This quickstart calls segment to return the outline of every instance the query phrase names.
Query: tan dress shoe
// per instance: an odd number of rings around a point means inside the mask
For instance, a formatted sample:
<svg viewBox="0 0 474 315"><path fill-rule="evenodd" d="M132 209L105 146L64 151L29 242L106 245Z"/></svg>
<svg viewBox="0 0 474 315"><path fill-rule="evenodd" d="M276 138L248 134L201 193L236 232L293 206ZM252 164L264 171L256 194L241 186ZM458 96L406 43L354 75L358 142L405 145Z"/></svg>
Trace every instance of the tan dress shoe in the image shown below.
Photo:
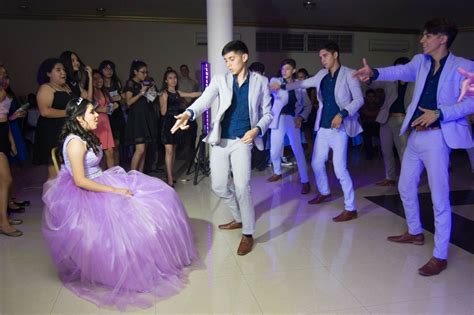
<svg viewBox="0 0 474 315"><path fill-rule="evenodd" d="M269 182L274 182L278 181L282 179L282 175L280 175L274 174L266 180Z"/></svg>
<svg viewBox="0 0 474 315"><path fill-rule="evenodd" d="M440 273L445 269L447 268L447 260L443 259L439 259L435 257L432 257L425 265L418 269L420 275L427 276L431 276L436 275Z"/></svg>
<svg viewBox="0 0 474 315"><path fill-rule="evenodd" d="M308 201L308 204L318 204L329 201L331 198L331 194L325 195L318 194L316 197Z"/></svg>
<svg viewBox="0 0 474 315"><path fill-rule="evenodd" d="M232 230L242 228L242 224L241 222L237 222L234 220L228 223L219 225L218 227L219 229L228 230Z"/></svg>
<svg viewBox="0 0 474 315"><path fill-rule="evenodd" d="M301 190L301 194L305 195L306 194L310 193L311 189L311 187L309 183L303 183L302 186Z"/></svg>
<svg viewBox="0 0 474 315"><path fill-rule="evenodd" d="M424 236L422 233L414 235L412 235L407 232L401 235L387 237L387 240L392 242L401 243L406 243L418 245L423 245L424 243Z"/></svg>
<svg viewBox="0 0 474 315"><path fill-rule="evenodd" d="M252 249L254 241L252 236L250 235L251 236L242 235L242 238L237 251L237 254L241 256L248 254Z"/></svg>
<svg viewBox="0 0 474 315"><path fill-rule="evenodd" d="M345 211L341 212L338 216L332 218L333 221L336 222L343 222L355 219L357 218L357 212L356 210L352 211L343 210Z"/></svg>

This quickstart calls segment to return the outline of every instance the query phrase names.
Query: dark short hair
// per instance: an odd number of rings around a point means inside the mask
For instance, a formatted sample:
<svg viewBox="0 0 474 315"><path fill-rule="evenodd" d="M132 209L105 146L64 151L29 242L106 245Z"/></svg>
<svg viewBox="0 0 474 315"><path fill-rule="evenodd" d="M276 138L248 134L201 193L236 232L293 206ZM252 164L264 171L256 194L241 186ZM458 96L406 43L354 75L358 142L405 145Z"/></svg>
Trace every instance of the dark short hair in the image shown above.
<svg viewBox="0 0 474 315"><path fill-rule="evenodd" d="M457 26L456 26L455 22L450 19L441 17L436 17L426 22L422 30L430 34L442 34L448 36L447 44L447 48L450 48L456 37L458 32Z"/></svg>
<svg viewBox="0 0 474 315"><path fill-rule="evenodd" d="M329 41L324 44L324 45L320 50L324 49L331 53L337 52L339 54L340 51L339 48L338 44L333 41Z"/></svg>
<svg viewBox="0 0 474 315"><path fill-rule="evenodd" d="M189 71L189 67L185 64L182 64L179 68L181 71L181 68L187 68Z"/></svg>
<svg viewBox="0 0 474 315"><path fill-rule="evenodd" d="M376 95L376 91L373 89L368 89L365 93L366 97L368 94L372 94Z"/></svg>
<svg viewBox="0 0 474 315"><path fill-rule="evenodd" d="M296 67L296 62L295 60L290 58L287 58L283 60L282 61L280 64L280 68L281 68L285 65L290 65L294 70Z"/></svg>
<svg viewBox="0 0 474 315"><path fill-rule="evenodd" d="M263 63L259 62L254 62L249 66L249 70L253 72L258 72L262 74L265 72L265 67Z"/></svg>
<svg viewBox="0 0 474 315"><path fill-rule="evenodd" d="M229 42L223 47L222 52L222 56L223 56L230 52L234 52L242 54L249 54L249 51L245 43L239 40L235 40L230 42Z"/></svg>
<svg viewBox="0 0 474 315"><path fill-rule="evenodd" d="M398 58L394 61L393 65L404 65L410 62L410 59L407 57L400 57Z"/></svg>
<svg viewBox="0 0 474 315"><path fill-rule="evenodd" d="M298 69L297 73L302 73L306 76L304 77L309 77L309 71L308 73L307 69L303 68L299 68L301 69Z"/></svg>

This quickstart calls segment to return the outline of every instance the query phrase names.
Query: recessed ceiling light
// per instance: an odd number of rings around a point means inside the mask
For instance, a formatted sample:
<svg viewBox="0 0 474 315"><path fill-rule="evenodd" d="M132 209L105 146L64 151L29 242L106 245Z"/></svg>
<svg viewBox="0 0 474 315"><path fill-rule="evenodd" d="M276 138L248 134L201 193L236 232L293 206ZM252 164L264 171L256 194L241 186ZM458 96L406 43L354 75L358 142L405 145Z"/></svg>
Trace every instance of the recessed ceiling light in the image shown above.
<svg viewBox="0 0 474 315"><path fill-rule="evenodd" d="M101 14L105 14L106 10L106 8L102 7L97 7L96 10L98 12Z"/></svg>
<svg viewBox="0 0 474 315"><path fill-rule="evenodd" d="M304 0L302 4L304 8L308 10L312 10L312 9L316 8L316 1L310 0Z"/></svg>
<svg viewBox="0 0 474 315"><path fill-rule="evenodd" d="M22 4L18 5L18 8L21 10L26 11L30 9L30 6L27 4Z"/></svg>

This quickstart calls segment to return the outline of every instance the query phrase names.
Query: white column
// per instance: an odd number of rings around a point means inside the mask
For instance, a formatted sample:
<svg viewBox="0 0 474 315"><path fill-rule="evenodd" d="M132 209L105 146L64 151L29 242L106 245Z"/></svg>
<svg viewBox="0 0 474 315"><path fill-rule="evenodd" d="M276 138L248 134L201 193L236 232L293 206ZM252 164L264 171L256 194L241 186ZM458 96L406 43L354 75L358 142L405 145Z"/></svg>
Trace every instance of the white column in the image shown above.
<svg viewBox="0 0 474 315"><path fill-rule="evenodd" d="M227 69L223 60L222 53L221 55L222 49L227 43L233 39L233 0L207 0L207 31L208 53L208 60L211 66L211 77L217 74L226 73ZM217 106L212 106L211 118L215 113Z"/></svg>

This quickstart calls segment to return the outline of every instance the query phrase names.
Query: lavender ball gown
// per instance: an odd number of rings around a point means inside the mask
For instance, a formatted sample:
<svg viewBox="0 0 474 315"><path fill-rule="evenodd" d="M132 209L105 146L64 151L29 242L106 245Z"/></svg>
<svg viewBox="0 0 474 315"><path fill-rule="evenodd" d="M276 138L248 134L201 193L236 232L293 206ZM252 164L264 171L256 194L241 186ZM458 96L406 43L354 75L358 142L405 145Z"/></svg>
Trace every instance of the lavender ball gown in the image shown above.
<svg viewBox="0 0 474 315"><path fill-rule="evenodd" d="M107 306L123 310L136 307L145 308L151 306L157 300L177 293L185 285L187 267L197 256L192 234L184 206L175 191L162 181L135 171L127 173L120 167L114 167L102 173L99 164L103 152L97 155L91 150L87 151L84 163L85 173L88 178L96 182L114 187L127 188L133 192L133 198L117 194L92 192L76 186L71 175L71 167L65 149L68 142L79 136L69 135L64 143L63 152L65 163L56 179L48 181L44 187L43 200L45 204L42 230L60 277L66 287L79 296L103 307Z"/></svg>

